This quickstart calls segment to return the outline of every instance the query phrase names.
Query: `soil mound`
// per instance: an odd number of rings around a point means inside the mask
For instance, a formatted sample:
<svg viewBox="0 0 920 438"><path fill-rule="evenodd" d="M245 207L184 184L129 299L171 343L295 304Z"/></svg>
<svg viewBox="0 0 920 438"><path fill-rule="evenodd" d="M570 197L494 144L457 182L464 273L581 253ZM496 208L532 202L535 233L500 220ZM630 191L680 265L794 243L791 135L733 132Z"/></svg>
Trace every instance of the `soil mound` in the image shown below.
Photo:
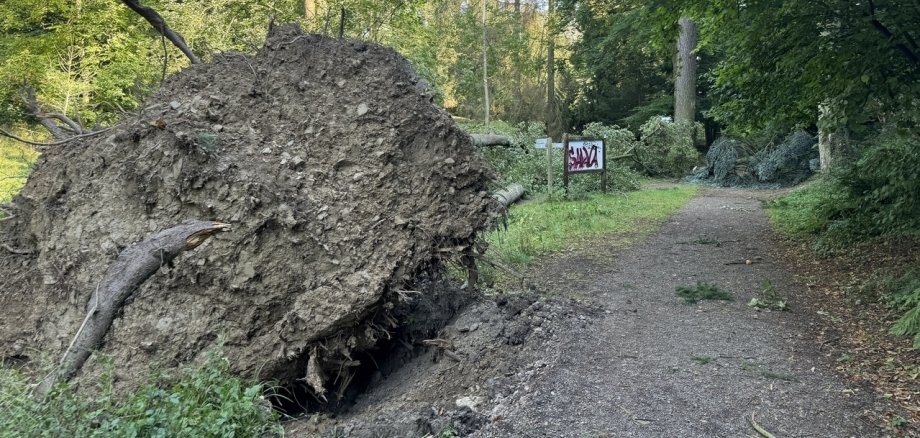
<svg viewBox="0 0 920 438"><path fill-rule="evenodd" d="M295 25L275 28L257 55L217 54L213 63L197 65L171 77L136 116L98 137L79 140L44 154L21 194L13 202L14 217L1 222L0 240L8 249L0 251L0 360L34 363L59 358L83 320L90 297L107 268L124 248L156 232L190 219L222 221L234 227L163 267L140 288L109 331L102 353L114 359L116 382L129 388L152 369L167 369L189 363L223 339L224 350L240 374L287 381L304 378L319 393L360 363L357 356L402 324L392 309L418 291L407 291L417 273L469 245L498 209L486 189L491 176L469 139L437 106L406 60L393 51L369 44L303 34ZM101 369L94 354L78 378L89 379Z"/></svg>

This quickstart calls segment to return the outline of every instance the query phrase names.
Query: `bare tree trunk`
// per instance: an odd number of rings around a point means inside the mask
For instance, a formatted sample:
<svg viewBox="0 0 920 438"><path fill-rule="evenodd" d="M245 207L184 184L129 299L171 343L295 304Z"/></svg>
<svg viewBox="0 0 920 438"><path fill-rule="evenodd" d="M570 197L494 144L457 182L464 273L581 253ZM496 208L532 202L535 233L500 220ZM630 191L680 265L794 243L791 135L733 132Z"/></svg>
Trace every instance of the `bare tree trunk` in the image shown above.
<svg viewBox="0 0 920 438"><path fill-rule="evenodd" d="M522 110L522 74L520 66L522 59L522 54L518 52L513 55L514 91L514 107L513 121L516 122L522 121L523 117ZM521 0L514 0L514 14L516 22L516 37L520 38L524 29L523 18L521 12Z"/></svg>
<svg viewBox="0 0 920 438"><path fill-rule="evenodd" d="M162 35L176 46L190 60L192 64L197 64L201 62L199 58L190 50L182 36L172 30L166 23L160 14L151 8L139 4L137 0L121 0L125 5L144 18Z"/></svg>
<svg viewBox="0 0 920 438"><path fill-rule="evenodd" d="M490 134L470 134L471 137L475 146L483 147L494 146L512 146L512 140L509 136Z"/></svg>
<svg viewBox="0 0 920 438"><path fill-rule="evenodd" d="M675 79L675 99L674 122L695 122L696 106L697 64L694 52L697 44L697 33L696 24L686 16L679 20L680 30L674 67Z"/></svg>
<svg viewBox="0 0 920 438"><path fill-rule="evenodd" d="M43 112L38 104L36 94L33 88L24 86L22 98L30 114L57 140L62 140L68 137L64 132L62 128L55 123L50 116Z"/></svg>
<svg viewBox="0 0 920 438"><path fill-rule="evenodd" d="M316 6L316 0L304 0L304 18L309 20L317 16L316 11L317 13Z"/></svg>
<svg viewBox="0 0 920 438"><path fill-rule="evenodd" d="M558 132L556 109L555 88L555 24L554 22L555 0L549 0L547 17L548 29L547 36L548 40L547 47L547 66L546 64L547 75L546 126L550 137L558 138L561 135Z"/></svg>
<svg viewBox="0 0 920 438"><path fill-rule="evenodd" d="M67 381L75 375L94 351L99 348L117 314L131 295L152 275L162 266L172 260L183 251L192 250L214 234L229 229L229 224L201 221L189 221L155 234L147 239L124 250L106 272L90 299L85 319L65 353L56 372L44 380L36 389L37 394L46 395L59 380Z"/></svg>
<svg viewBox="0 0 920 438"><path fill-rule="evenodd" d="M483 76L484 98L484 122L487 130L489 129L490 119L490 102L488 78L488 50L487 27L487 0L482 0L482 17L483 31L482 38L483 60Z"/></svg>
<svg viewBox="0 0 920 438"><path fill-rule="evenodd" d="M850 145L848 129L839 121L841 110L837 102L829 100L819 106L819 116L818 120L819 132L819 140L818 144L821 172L826 173L839 166L850 158L852 151Z"/></svg>

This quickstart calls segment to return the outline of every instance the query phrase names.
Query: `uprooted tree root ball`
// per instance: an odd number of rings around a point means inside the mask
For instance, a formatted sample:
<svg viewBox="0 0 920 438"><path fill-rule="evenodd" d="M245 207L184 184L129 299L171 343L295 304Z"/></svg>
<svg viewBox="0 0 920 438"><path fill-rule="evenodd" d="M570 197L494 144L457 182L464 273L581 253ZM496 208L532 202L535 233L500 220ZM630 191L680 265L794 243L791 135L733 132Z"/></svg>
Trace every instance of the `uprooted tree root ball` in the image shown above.
<svg viewBox="0 0 920 438"><path fill-rule="evenodd" d="M0 242L16 251L0 250L0 358L39 367L40 358L55 361L64 352L85 317L91 297L109 266L131 244L190 219L221 221L233 228L162 267L131 296L109 331L100 352L114 358L116 385L131 389L153 370L172 369L195 361L222 337L225 351L239 374L266 379L307 381L319 399L361 361L356 356L401 325L393 306L416 291L405 290L418 273L470 245L478 231L492 221L498 207L487 191L491 173L477 155L469 137L452 124L449 116L431 103L431 96L406 60L393 51L369 44L303 34L296 26L276 27L258 54L216 54L212 63L193 66L174 76L133 116L97 138L81 139L45 152L26 186L9 208L16 216L2 222ZM91 381L100 371L100 364L91 357L76 380Z"/></svg>

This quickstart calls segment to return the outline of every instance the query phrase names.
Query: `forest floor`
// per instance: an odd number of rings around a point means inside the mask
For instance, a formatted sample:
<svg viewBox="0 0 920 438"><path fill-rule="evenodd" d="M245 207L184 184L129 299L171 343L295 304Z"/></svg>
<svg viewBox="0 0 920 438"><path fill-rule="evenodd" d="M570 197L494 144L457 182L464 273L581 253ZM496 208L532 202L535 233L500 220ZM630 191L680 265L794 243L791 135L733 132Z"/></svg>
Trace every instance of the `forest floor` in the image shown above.
<svg viewBox="0 0 920 438"><path fill-rule="evenodd" d="M333 436L407 436L558 437L759 436L750 420L777 436L822 437L915 436L909 425L884 422L903 410L868 384L839 372L837 351L826 342L826 322L821 309L833 303L815 303L808 286L796 277L802 258L788 257L789 246L778 240L763 213L762 202L776 192L707 188L682 208L647 240L628 248L596 239L571 251L543 257L525 273L538 292L486 299L464 312L442 332L455 359L449 361L437 352L407 360L400 370L378 379L347 413L295 422L289 432L332 432ZM674 289L706 282L732 294L732 301L704 301L684 305ZM787 312L758 309L748 305L752 298L765 299L765 287L787 304Z"/></svg>

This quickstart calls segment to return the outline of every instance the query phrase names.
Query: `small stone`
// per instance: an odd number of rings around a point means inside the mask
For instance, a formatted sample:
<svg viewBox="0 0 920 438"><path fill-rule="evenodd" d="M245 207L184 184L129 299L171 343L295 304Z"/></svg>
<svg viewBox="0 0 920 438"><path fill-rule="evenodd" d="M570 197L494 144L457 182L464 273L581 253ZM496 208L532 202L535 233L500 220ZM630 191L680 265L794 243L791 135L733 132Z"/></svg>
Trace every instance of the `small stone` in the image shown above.
<svg viewBox="0 0 920 438"><path fill-rule="evenodd" d="M179 108L180 107L180 103L177 101L171 101L169 104L172 109L175 110Z"/></svg>
<svg viewBox="0 0 920 438"><path fill-rule="evenodd" d="M368 112L369 108L367 104L363 103L362 103L358 105L357 110L357 114L358 116L362 116Z"/></svg>
<svg viewBox="0 0 920 438"><path fill-rule="evenodd" d="M263 154L271 154L271 148L267 147L260 152Z"/></svg>
<svg viewBox="0 0 920 438"><path fill-rule="evenodd" d="M455 160L452 158L448 158L444 160L444 162L445 164L450 165L455 163Z"/></svg>

